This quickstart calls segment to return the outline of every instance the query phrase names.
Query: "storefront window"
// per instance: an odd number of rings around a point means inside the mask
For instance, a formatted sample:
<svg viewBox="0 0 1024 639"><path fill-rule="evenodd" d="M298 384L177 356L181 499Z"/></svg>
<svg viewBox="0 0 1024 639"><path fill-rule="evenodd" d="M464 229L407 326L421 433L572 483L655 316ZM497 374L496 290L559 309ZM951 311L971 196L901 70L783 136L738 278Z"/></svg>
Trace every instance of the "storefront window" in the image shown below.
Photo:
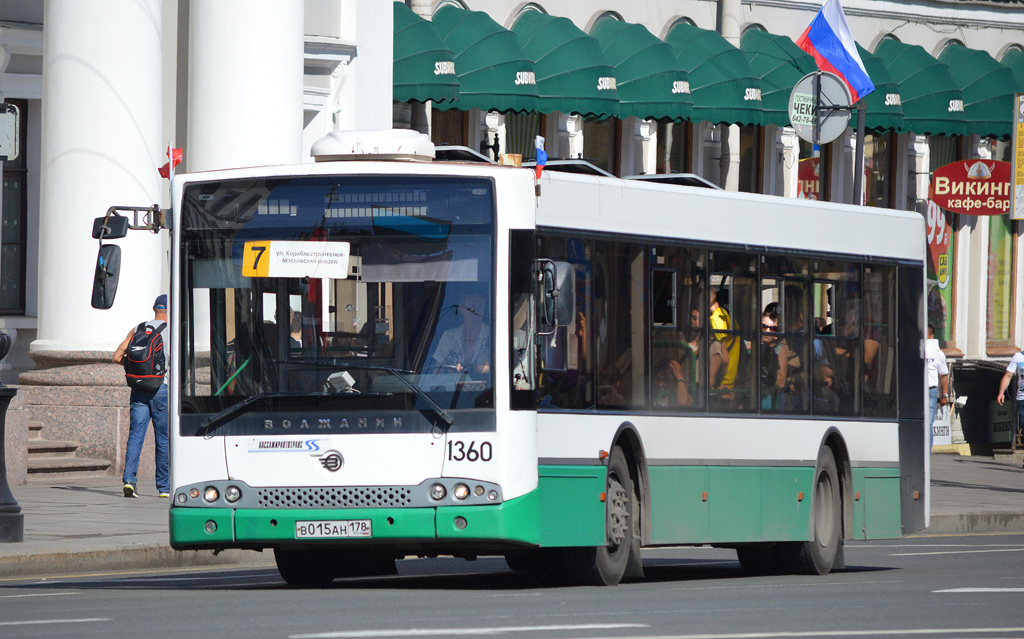
<svg viewBox="0 0 1024 639"><path fill-rule="evenodd" d="M509 113L505 115L505 133L504 148L506 153L521 154L523 161L534 161L536 157L535 139L537 135L543 135L544 128L543 115L534 112L526 113ZM552 146L549 142L547 149L550 155Z"/></svg>
<svg viewBox="0 0 1024 639"><path fill-rule="evenodd" d="M583 158L598 167L614 175L619 175L618 150L619 146L617 133L620 121L616 118L597 119L593 118L585 118L583 122Z"/></svg>
<svg viewBox="0 0 1024 639"><path fill-rule="evenodd" d="M454 109L444 111L432 108L431 121L431 141L436 145L454 145L463 146L467 144L468 134L466 112Z"/></svg>
<svg viewBox="0 0 1024 639"><path fill-rule="evenodd" d="M26 205L27 183L27 166L24 142L17 158L3 163L3 191L2 212L0 212L0 275L0 314L24 314L25 308L27 244L27 212ZM21 120L19 124L22 131L26 131L26 120L29 104L24 100L7 100L19 108Z"/></svg>
<svg viewBox="0 0 1024 639"><path fill-rule="evenodd" d="M798 185L796 197L806 199L819 200L820 179L819 175L821 158L819 153L810 142L800 139L799 144ZM826 152L826 174L827 176L828 157Z"/></svg>
<svg viewBox="0 0 1024 639"><path fill-rule="evenodd" d="M763 168L762 155L763 143L763 128L756 126L742 126L740 130L740 154L739 177L739 191L743 192L760 193L763 180Z"/></svg>
<svg viewBox="0 0 1024 639"><path fill-rule="evenodd" d="M1015 241L1014 224L1007 215L989 217L989 235L986 331L987 346L993 348L1012 346L1013 297L1014 247Z"/></svg>
<svg viewBox="0 0 1024 639"><path fill-rule="evenodd" d="M864 183L865 193L864 204L868 206L889 208L893 207L892 196L892 164L891 157L895 144L895 134L875 134L867 132L864 139Z"/></svg>
<svg viewBox="0 0 1024 639"><path fill-rule="evenodd" d="M656 173L662 174L675 173L692 173L690 146L692 135L692 124L687 122L677 123L666 120L660 120L657 125L657 156Z"/></svg>

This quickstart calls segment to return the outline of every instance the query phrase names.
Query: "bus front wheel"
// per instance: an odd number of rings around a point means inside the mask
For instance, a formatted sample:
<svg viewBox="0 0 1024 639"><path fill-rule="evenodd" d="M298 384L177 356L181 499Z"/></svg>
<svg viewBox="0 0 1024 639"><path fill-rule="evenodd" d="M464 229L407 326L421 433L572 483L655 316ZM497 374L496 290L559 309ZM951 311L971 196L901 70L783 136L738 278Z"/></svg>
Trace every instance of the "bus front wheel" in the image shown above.
<svg viewBox="0 0 1024 639"><path fill-rule="evenodd" d="M804 542L789 542L778 545L779 557L785 568L792 573L825 575L829 573L834 566L842 543L841 534L841 502L839 477L836 462L832 450L824 446L819 453L816 468L811 508L812 522L812 540Z"/></svg>
<svg viewBox="0 0 1024 639"><path fill-rule="evenodd" d="M605 546L563 549L563 562L567 575L572 581L584 585L617 585L625 574L631 553L639 545L634 533L634 518L639 509L634 502L633 484L624 452L616 446L609 457L606 485L605 532L607 542Z"/></svg>

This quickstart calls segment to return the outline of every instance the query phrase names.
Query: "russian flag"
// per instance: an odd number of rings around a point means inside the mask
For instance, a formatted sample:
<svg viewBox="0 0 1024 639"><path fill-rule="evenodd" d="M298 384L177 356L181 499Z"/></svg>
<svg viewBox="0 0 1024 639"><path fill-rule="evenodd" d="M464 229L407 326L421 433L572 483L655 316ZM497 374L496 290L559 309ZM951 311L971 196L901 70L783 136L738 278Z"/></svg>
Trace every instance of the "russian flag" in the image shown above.
<svg viewBox="0 0 1024 639"><path fill-rule="evenodd" d="M813 21L796 42L799 47L814 57L819 69L836 74L847 84L854 103L874 90L874 86L857 51L856 46L839 0L826 0Z"/></svg>
<svg viewBox="0 0 1024 639"><path fill-rule="evenodd" d="M535 170L537 179L540 179L543 168L545 165L548 158L545 149L544 151L545 137L537 135L535 139L536 153L536 157Z"/></svg>

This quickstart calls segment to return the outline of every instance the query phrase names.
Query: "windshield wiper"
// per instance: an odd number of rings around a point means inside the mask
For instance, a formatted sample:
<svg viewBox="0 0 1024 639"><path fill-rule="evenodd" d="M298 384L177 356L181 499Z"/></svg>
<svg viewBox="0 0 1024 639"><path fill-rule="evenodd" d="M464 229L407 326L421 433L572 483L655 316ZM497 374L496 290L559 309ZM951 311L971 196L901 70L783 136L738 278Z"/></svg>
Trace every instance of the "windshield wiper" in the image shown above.
<svg viewBox="0 0 1024 639"><path fill-rule="evenodd" d="M307 396L309 393L271 393L258 393L249 396L237 403L227 407L209 418L201 427L205 430L204 437L209 437L214 429L227 421L231 418L244 413L256 404L265 399L285 397Z"/></svg>
<svg viewBox="0 0 1024 639"><path fill-rule="evenodd" d="M431 409L437 416L449 426L453 425L454 419L449 413L438 404L421 388L405 376L417 373L415 371L400 369L391 366L355 363L350 360L328 359L310 361L290 361L286 363L310 366L327 366L342 369L365 370L378 370L387 372L397 378Z"/></svg>

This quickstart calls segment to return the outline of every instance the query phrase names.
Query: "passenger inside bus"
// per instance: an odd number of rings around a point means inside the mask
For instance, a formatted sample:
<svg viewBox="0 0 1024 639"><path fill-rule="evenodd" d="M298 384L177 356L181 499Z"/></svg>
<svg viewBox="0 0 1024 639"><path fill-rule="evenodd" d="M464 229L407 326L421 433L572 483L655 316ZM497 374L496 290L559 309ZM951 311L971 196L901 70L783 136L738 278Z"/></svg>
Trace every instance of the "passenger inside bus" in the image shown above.
<svg viewBox="0 0 1024 639"><path fill-rule="evenodd" d="M726 332L732 328L729 312L719 304L720 295L724 297L724 291L716 291L713 287L709 291L710 313L709 324L712 331L711 338L719 343L722 353L722 360L719 364L712 360L709 364L709 369L713 374L709 377L712 381L711 388L712 407L727 408L735 398L733 390L739 364L739 357L741 342L739 336Z"/></svg>
<svg viewBox="0 0 1024 639"><path fill-rule="evenodd" d="M470 291L465 294L460 303L455 306L454 314L459 318L459 325L448 329L442 333L432 356L434 367L441 371L465 372L471 374L486 374L490 372L491 335L489 326L485 320L488 316L486 306L486 297L482 292Z"/></svg>
<svg viewBox="0 0 1024 639"><path fill-rule="evenodd" d="M781 410L783 392L785 388L788 375L788 366L789 356L787 343L782 335L778 313L767 310L762 315L761 355L760 359L761 373L761 409L771 411Z"/></svg>

